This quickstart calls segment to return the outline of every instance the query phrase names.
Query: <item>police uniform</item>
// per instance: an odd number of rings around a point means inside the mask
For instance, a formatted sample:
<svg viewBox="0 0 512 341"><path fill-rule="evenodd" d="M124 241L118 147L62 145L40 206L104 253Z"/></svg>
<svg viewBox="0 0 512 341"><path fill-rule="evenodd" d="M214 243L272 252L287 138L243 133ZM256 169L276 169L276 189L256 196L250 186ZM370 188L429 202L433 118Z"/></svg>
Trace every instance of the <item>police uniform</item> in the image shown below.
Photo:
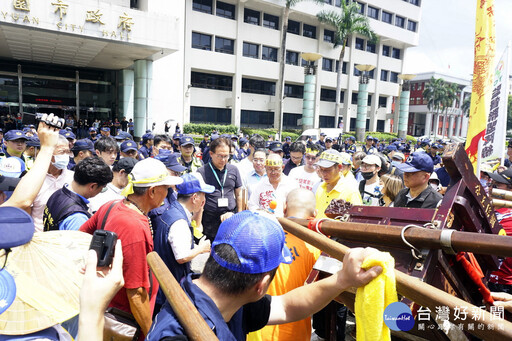
<svg viewBox="0 0 512 341"><path fill-rule="evenodd" d="M72 192L65 186L58 190L49 198L43 214L43 219L44 231L59 230L59 224L70 215L77 213L82 213L90 218L91 216L87 203L78 195Z"/></svg>

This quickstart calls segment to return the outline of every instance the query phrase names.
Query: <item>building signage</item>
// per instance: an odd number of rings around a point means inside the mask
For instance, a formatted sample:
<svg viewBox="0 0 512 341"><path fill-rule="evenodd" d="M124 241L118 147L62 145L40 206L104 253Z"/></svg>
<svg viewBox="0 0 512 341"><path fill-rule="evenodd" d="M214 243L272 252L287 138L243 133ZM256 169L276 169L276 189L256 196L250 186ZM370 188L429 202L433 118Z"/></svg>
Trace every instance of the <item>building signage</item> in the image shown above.
<svg viewBox="0 0 512 341"><path fill-rule="evenodd" d="M82 4L78 4L64 0L47 0L44 4L41 0L37 0L37 7L30 0L11 0L11 4L0 8L0 21L28 26L34 26L42 28L43 24L50 24L54 30L115 40L130 41L132 29L135 25L134 18L125 12L115 13L107 13L104 9Z"/></svg>

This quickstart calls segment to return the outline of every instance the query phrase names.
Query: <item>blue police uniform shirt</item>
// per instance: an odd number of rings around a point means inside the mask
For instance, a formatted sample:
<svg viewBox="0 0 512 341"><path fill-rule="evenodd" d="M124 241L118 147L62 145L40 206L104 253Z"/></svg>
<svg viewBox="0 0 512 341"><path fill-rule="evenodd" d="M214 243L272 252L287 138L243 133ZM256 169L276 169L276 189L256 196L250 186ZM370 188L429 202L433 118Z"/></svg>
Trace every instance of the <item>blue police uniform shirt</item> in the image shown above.
<svg viewBox="0 0 512 341"><path fill-rule="evenodd" d="M225 322L222 315L212 299L197 286L192 281L200 276L196 274L190 274L181 281L180 285L196 307L203 318L219 339L223 341L245 341L247 333L258 330L265 326L268 322L270 315L270 310L271 296L267 295L258 301L247 304L241 308L234 314L229 322ZM166 337L185 335L184 329L179 322L174 312L168 302L166 302L154 320L153 324L146 338L146 341L158 341Z"/></svg>

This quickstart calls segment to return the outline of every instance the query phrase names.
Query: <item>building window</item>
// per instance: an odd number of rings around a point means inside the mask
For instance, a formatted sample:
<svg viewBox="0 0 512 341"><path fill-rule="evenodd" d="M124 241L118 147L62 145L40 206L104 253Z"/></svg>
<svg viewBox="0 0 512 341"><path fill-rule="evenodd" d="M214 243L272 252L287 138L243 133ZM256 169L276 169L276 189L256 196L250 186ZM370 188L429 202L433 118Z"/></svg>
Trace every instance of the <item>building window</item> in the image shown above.
<svg viewBox="0 0 512 341"><path fill-rule="evenodd" d="M205 13L211 14L213 13L212 10L213 5L212 4L212 0L193 0L193 10Z"/></svg>
<svg viewBox="0 0 512 341"><path fill-rule="evenodd" d="M414 32L416 32L417 27L417 23L414 21L408 20L407 27L408 30Z"/></svg>
<svg viewBox="0 0 512 341"><path fill-rule="evenodd" d="M386 45L383 45L382 54L384 56L390 57L390 53L391 47Z"/></svg>
<svg viewBox="0 0 512 341"><path fill-rule="evenodd" d="M331 5L331 0L323 0L324 3L330 5Z"/></svg>
<svg viewBox="0 0 512 341"><path fill-rule="evenodd" d="M259 45L245 42L243 44L243 56L258 59L259 57Z"/></svg>
<svg viewBox="0 0 512 341"><path fill-rule="evenodd" d="M378 20L379 18L379 9L376 8L371 6L368 6L367 12L367 16L374 19Z"/></svg>
<svg viewBox="0 0 512 341"><path fill-rule="evenodd" d="M377 132L384 132L385 128L385 120L377 120Z"/></svg>
<svg viewBox="0 0 512 341"><path fill-rule="evenodd" d="M359 70L354 66L353 72L354 76L359 76L363 73Z"/></svg>
<svg viewBox="0 0 512 341"><path fill-rule="evenodd" d="M334 43L335 33L335 32L330 30L324 29L324 37L323 39L325 42Z"/></svg>
<svg viewBox="0 0 512 341"><path fill-rule="evenodd" d="M418 97L416 99L418 105L420 105L422 101L422 98Z"/></svg>
<svg viewBox="0 0 512 341"><path fill-rule="evenodd" d="M385 11L382 11L382 21L388 23L388 24L392 24L392 18L393 14Z"/></svg>
<svg viewBox="0 0 512 341"><path fill-rule="evenodd" d="M333 59L323 58L322 59L322 70L327 71L333 72Z"/></svg>
<svg viewBox="0 0 512 341"><path fill-rule="evenodd" d="M262 46L262 59L265 60L276 62L277 62L278 53L278 49L276 48L266 46Z"/></svg>
<svg viewBox="0 0 512 341"><path fill-rule="evenodd" d="M302 114L284 113L283 114L283 127L287 129L301 129L298 125L298 120L302 118Z"/></svg>
<svg viewBox="0 0 512 341"><path fill-rule="evenodd" d="M192 48L200 49L205 50L210 50L211 52L211 36L195 32L192 32Z"/></svg>
<svg viewBox="0 0 512 341"><path fill-rule="evenodd" d="M216 15L220 17L231 19L235 19L235 5L230 4L219 1L217 1L216 4Z"/></svg>
<svg viewBox="0 0 512 341"><path fill-rule="evenodd" d="M341 7L341 1L343 0L334 0L334 6L339 7Z"/></svg>
<svg viewBox="0 0 512 341"><path fill-rule="evenodd" d="M243 78L242 79L242 92L269 95L275 95L275 82L266 81Z"/></svg>
<svg viewBox="0 0 512 341"><path fill-rule="evenodd" d="M381 75L380 80L383 81L388 81L389 73L389 71L387 70L381 70Z"/></svg>
<svg viewBox="0 0 512 341"><path fill-rule="evenodd" d="M410 3L417 6L420 6L420 0L409 0Z"/></svg>
<svg viewBox="0 0 512 341"><path fill-rule="evenodd" d="M241 110L241 124L251 126L268 127L272 127L274 122L274 113L272 112L263 111Z"/></svg>
<svg viewBox="0 0 512 341"><path fill-rule="evenodd" d="M194 123L208 123L231 124L231 109L221 108L200 107L190 106L190 121Z"/></svg>
<svg viewBox="0 0 512 341"><path fill-rule="evenodd" d="M244 22L247 23L255 25L260 25L260 12L246 8L244 10Z"/></svg>
<svg viewBox="0 0 512 341"><path fill-rule="evenodd" d="M351 100L351 104L356 105L357 105L358 101L357 100L358 94L357 92L353 92L352 95Z"/></svg>
<svg viewBox="0 0 512 341"><path fill-rule="evenodd" d="M279 30L279 17L265 13L264 12L263 19L263 26L272 29Z"/></svg>
<svg viewBox="0 0 512 341"><path fill-rule="evenodd" d="M303 36L311 38L316 39L316 26L309 25L307 24L303 24Z"/></svg>
<svg viewBox="0 0 512 341"><path fill-rule="evenodd" d="M379 96L379 102L378 104L379 108L382 108L387 106L387 97L381 96Z"/></svg>
<svg viewBox="0 0 512 341"><path fill-rule="evenodd" d="M335 126L334 124L335 118L336 117L330 116L326 116L320 115L319 118L319 127L322 128L331 128Z"/></svg>
<svg viewBox="0 0 512 341"><path fill-rule="evenodd" d="M365 15L365 4L360 2L357 2L357 3L359 6L359 14L364 15Z"/></svg>
<svg viewBox="0 0 512 341"><path fill-rule="evenodd" d="M342 69L342 74L347 74L347 62L343 62ZM337 59L336 63L336 67L335 72L338 72L339 66L339 62Z"/></svg>
<svg viewBox="0 0 512 341"><path fill-rule="evenodd" d="M364 50L364 39L358 38L356 38L355 43L355 48L359 50Z"/></svg>
<svg viewBox="0 0 512 341"><path fill-rule="evenodd" d="M304 87L300 85L296 85L288 84L285 83L284 90L284 94L286 97L297 98L303 98L303 95Z"/></svg>
<svg viewBox="0 0 512 341"><path fill-rule="evenodd" d="M286 51L286 64L296 65L300 65L298 63L299 57L299 53L297 52L290 51Z"/></svg>
<svg viewBox="0 0 512 341"><path fill-rule="evenodd" d="M397 15L395 17L395 25L399 27L404 28L405 24L405 18Z"/></svg>
<svg viewBox="0 0 512 341"><path fill-rule="evenodd" d="M390 75L390 82L394 83L398 83L398 73L396 72L391 72Z"/></svg>
<svg viewBox="0 0 512 341"><path fill-rule="evenodd" d="M367 41L366 50L366 51L372 53L376 53L376 44L375 44L368 42Z"/></svg>
<svg viewBox="0 0 512 341"><path fill-rule="evenodd" d="M369 78L372 79L374 79L374 73L375 69L371 70L367 73Z"/></svg>
<svg viewBox="0 0 512 341"><path fill-rule="evenodd" d="M220 37L215 37L215 51L218 52L229 54L234 54L234 40Z"/></svg>
<svg viewBox="0 0 512 341"><path fill-rule="evenodd" d="M320 96L320 100L323 101L331 102L335 102L336 92L335 90L321 88Z"/></svg>
<svg viewBox="0 0 512 341"><path fill-rule="evenodd" d="M399 59L400 59L401 51L400 49L394 48L392 50L392 58Z"/></svg>
<svg viewBox="0 0 512 341"><path fill-rule="evenodd" d="M212 74L191 71L191 86L194 87L210 89L218 90L231 91L232 89L232 76L226 76L222 75Z"/></svg>
<svg viewBox="0 0 512 341"><path fill-rule="evenodd" d="M287 32L290 33L298 35L300 35L300 22L294 21L289 19L288 24Z"/></svg>

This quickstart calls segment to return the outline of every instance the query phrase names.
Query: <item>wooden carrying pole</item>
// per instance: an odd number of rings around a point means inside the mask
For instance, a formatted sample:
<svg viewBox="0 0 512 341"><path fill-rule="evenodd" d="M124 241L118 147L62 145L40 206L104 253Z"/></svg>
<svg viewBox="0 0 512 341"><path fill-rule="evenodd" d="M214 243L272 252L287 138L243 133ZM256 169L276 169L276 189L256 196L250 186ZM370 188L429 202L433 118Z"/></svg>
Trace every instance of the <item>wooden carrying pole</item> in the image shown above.
<svg viewBox="0 0 512 341"><path fill-rule="evenodd" d="M442 249L441 236L442 233L452 233L448 237L451 242L452 249L456 252L472 252L476 254L494 255L505 257L512 257L512 237L490 234L484 234L458 231L446 229L442 230L424 228L419 226L409 228L405 230L404 235L405 240L418 248L437 249ZM384 246L395 246L400 247L405 245L400 234L405 227L400 226L359 223L325 220L321 222L321 232L330 236L335 236L350 241L377 243ZM289 219L303 226L308 226L309 220L296 218Z"/></svg>
<svg viewBox="0 0 512 341"><path fill-rule="evenodd" d="M219 340L199 313L194 305L176 280L160 257L156 252L152 252L147 255L148 263L166 297L177 317L180 323L183 327L189 339L193 340L202 341Z"/></svg>
<svg viewBox="0 0 512 341"><path fill-rule="evenodd" d="M464 320L459 319L455 319L454 312L456 307L468 312L468 316L474 311L479 308L473 305L419 280L402 272L395 270L397 292L420 305L429 308L432 312L436 312L436 307L449 307L450 311L449 319L452 323L464 325L464 330L469 332L474 335L485 340L512 340L512 323L501 319L497 319L485 310L481 310L481 320L474 320L469 317ZM325 236L310 230L292 221L285 218L278 218L284 230L325 252L332 257L342 261L345 254L351 249L330 239ZM486 326L483 331L476 328L469 330L468 325L471 323L482 323ZM502 324L504 329L496 328L489 330L490 324Z"/></svg>

